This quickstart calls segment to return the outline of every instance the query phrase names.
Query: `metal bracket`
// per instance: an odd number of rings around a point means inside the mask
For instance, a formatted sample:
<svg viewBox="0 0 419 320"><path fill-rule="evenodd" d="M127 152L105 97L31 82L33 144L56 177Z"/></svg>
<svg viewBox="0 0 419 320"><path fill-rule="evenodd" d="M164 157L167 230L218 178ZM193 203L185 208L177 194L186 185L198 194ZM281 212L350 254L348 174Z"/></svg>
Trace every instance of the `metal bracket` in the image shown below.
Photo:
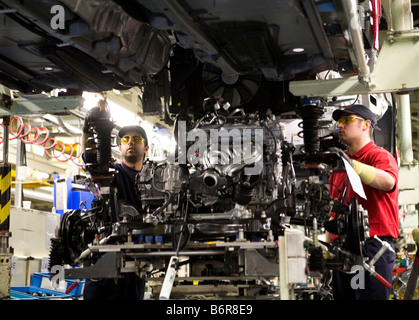
<svg viewBox="0 0 419 320"><path fill-rule="evenodd" d="M279 270L278 264L270 262L263 257L258 251L254 250L245 250L245 275L250 276L248 275L257 276L278 276Z"/></svg>
<svg viewBox="0 0 419 320"><path fill-rule="evenodd" d="M94 265L90 267L77 268L67 269L64 270L64 274L66 279L85 279L91 278L95 279L108 278L121 278L122 276L119 271L121 266L121 252L108 252L100 258L98 262Z"/></svg>

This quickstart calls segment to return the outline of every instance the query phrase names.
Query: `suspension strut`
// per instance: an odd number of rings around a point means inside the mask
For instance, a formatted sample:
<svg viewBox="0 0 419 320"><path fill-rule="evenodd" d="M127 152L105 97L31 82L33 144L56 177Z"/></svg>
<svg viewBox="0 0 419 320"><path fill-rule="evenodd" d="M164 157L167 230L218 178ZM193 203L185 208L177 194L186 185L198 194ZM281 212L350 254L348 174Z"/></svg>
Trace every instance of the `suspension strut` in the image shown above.
<svg viewBox="0 0 419 320"><path fill-rule="evenodd" d="M93 137L88 138L89 142L93 143L94 146L90 148L86 148L86 151L92 151L96 154L96 158L93 162L86 164L86 170L90 172L94 176L100 176L109 172L109 165L112 160L111 149L111 142L112 138L111 134L114 124L107 118L98 118L93 121L91 128L94 134Z"/></svg>
<svg viewBox="0 0 419 320"><path fill-rule="evenodd" d="M93 146L85 150L91 152L96 155L95 159L91 162L86 164L85 170L89 172L94 183L98 183L101 189L100 196L102 208L102 221L108 222L110 218L109 209L110 211L110 199L113 195L114 190L110 187L114 176L114 169L109 166L113 160L111 151L112 143L112 131L115 124L108 118L97 118L92 122L90 130L94 133L93 137L88 138L89 145ZM93 184L91 188L95 188Z"/></svg>
<svg viewBox="0 0 419 320"><path fill-rule="evenodd" d="M318 153L320 149L319 124L319 119L323 113L323 107L317 104L313 103L307 103L297 108L297 114L302 118L302 122L299 125L303 130L297 134L304 139L304 150L305 154L309 156Z"/></svg>

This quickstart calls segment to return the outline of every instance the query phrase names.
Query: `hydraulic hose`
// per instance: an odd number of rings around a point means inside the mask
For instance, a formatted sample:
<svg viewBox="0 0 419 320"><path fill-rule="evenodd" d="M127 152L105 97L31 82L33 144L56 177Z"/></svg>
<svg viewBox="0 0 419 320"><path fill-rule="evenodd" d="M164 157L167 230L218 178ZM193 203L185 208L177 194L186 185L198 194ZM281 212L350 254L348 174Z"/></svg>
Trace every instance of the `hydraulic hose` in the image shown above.
<svg viewBox="0 0 419 320"><path fill-rule="evenodd" d="M77 149L81 150L81 143L67 144L58 141L54 138L49 136L49 130L44 127L39 128L35 126L32 126L28 123L24 123L20 117L14 117L10 122L9 130L11 135L8 140L20 139L23 143L37 145L44 149L45 154L50 158L53 158L61 162L70 161L77 165L81 165L74 161L81 156L81 152L77 154ZM15 121L19 121L18 128L15 133L11 125ZM0 143L4 142L5 137L1 136L0 139ZM70 150L68 156L65 152L66 150ZM4 130L3 124L0 125Z"/></svg>

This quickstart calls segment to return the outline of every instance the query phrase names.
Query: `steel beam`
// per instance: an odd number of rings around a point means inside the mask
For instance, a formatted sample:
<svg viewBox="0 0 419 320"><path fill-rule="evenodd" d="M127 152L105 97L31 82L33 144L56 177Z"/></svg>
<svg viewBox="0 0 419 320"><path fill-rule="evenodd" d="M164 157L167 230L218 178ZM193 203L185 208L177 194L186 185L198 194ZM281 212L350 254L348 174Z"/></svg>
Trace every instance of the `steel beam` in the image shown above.
<svg viewBox="0 0 419 320"><path fill-rule="evenodd" d="M0 104L0 117L16 115L35 114L69 114L69 111L74 109L78 107L83 107L84 98L80 96L64 96L60 97L38 98L20 98L12 99L10 105L5 106L4 104Z"/></svg>
<svg viewBox="0 0 419 320"><path fill-rule="evenodd" d="M389 32L378 56L377 63L371 75L369 85L365 85L359 81L358 76L326 80L312 80L294 81L290 82L290 90L292 94L296 96L319 97L327 97L348 95L382 93L408 93L419 88L419 65L415 60L419 55L419 31L415 29L414 31L398 32Z"/></svg>

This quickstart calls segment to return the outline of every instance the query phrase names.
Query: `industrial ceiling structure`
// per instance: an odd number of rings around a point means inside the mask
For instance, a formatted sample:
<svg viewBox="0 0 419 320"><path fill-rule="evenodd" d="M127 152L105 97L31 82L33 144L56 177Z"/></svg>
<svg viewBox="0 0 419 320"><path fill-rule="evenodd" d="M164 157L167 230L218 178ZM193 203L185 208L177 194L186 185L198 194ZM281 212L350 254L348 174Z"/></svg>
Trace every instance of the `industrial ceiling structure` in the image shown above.
<svg viewBox="0 0 419 320"><path fill-rule="evenodd" d="M83 92L95 93L98 98L105 92L107 97L139 119L146 119L159 128L171 128L176 115L186 110L199 114L204 112L204 100L214 98L249 112L271 110L275 115L295 110L302 87L305 95L309 95L309 85L300 81L318 80L320 75L358 82L369 76L380 49L379 37L393 27L394 19L390 18L398 8L393 8L384 3L376 8L371 1L280 1L188 1L138 0L129 2L116 0L92 1L60 0L42 1L26 0L20 1L0 0L2 23L0 30L0 82L3 87L1 116L13 115L22 117L36 127L46 127L61 141L76 143L86 111L94 102L83 100ZM52 164L46 156L39 158L39 171ZM359 14L361 21L360 29L352 28L354 14ZM413 0L411 7L414 26L419 5ZM66 170L65 163L56 163L56 171L62 173Z"/></svg>
<svg viewBox="0 0 419 320"><path fill-rule="evenodd" d="M166 193L154 182L149 186L146 174L155 170L144 170L136 178L149 214L159 200L161 206L133 227L133 231L146 232L150 222L174 243L177 213L184 213L194 227L197 237L218 237L220 231L229 236L242 236L236 220L246 226L248 239L255 233L279 236L281 225L276 214L279 208L297 220L301 206L290 200L308 200L286 189L297 180L293 165L306 156L318 155L318 130L331 135L334 128L329 115L334 109L357 102L367 105L379 119L375 140L397 157L400 163L400 205L417 214L418 184L412 177L418 176L418 156L419 66L416 62L419 51L419 0L382 1L378 0L231 0L227 1L189 0L0 0L0 114L3 130L0 146L3 152L2 163L13 163L12 197L19 208L22 200L30 200L34 209L50 211L54 197L54 186L61 179L85 173L80 157L82 128L86 115L101 99L107 101L115 124L113 135L123 125L136 123L144 126L149 136L151 161L164 159L173 148L180 121L186 122L190 129L201 126L205 130L222 127L243 129L259 127L268 131L261 157L265 157L267 173L250 187L240 180L243 166L198 166L186 174L176 166L168 166L162 175ZM259 242L247 248L243 236L233 249L224 244L202 250L204 255L221 255L240 252L251 277L278 275L276 242ZM293 147L279 147L278 138L286 125L291 130L301 130L292 126L295 119L301 120L305 133L302 145L292 157ZM82 217L80 225L68 223L74 233L67 237L73 241L68 245L77 259L85 253L84 232L93 230ZM105 262L105 269L99 262L96 269L109 278L134 267L108 269ZM134 258L155 259L137 247L126 252ZM309 169L311 182L322 192L319 177L323 172ZM91 270L67 270L70 277L89 278ZM328 213L312 206L306 212L321 218L328 217ZM349 221L347 226L358 230L363 218L353 211L356 221ZM180 198L187 183L195 198ZM116 260L116 255L126 249L123 244L118 250L111 250L107 258ZM326 110L325 117L314 115L319 105ZM191 248L191 267L195 262L193 255L201 255ZM304 124L306 113L310 116L310 127ZM187 217L190 203L196 212ZM112 145L113 156L118 157L116 145ZM195 276L203 274L199 263ZM130 235L117 234L125 241ZM252 212L261 212L253 221ZM355 241L356 256L360 241ZM257 254L262 247L266 256Z"/></svg>

